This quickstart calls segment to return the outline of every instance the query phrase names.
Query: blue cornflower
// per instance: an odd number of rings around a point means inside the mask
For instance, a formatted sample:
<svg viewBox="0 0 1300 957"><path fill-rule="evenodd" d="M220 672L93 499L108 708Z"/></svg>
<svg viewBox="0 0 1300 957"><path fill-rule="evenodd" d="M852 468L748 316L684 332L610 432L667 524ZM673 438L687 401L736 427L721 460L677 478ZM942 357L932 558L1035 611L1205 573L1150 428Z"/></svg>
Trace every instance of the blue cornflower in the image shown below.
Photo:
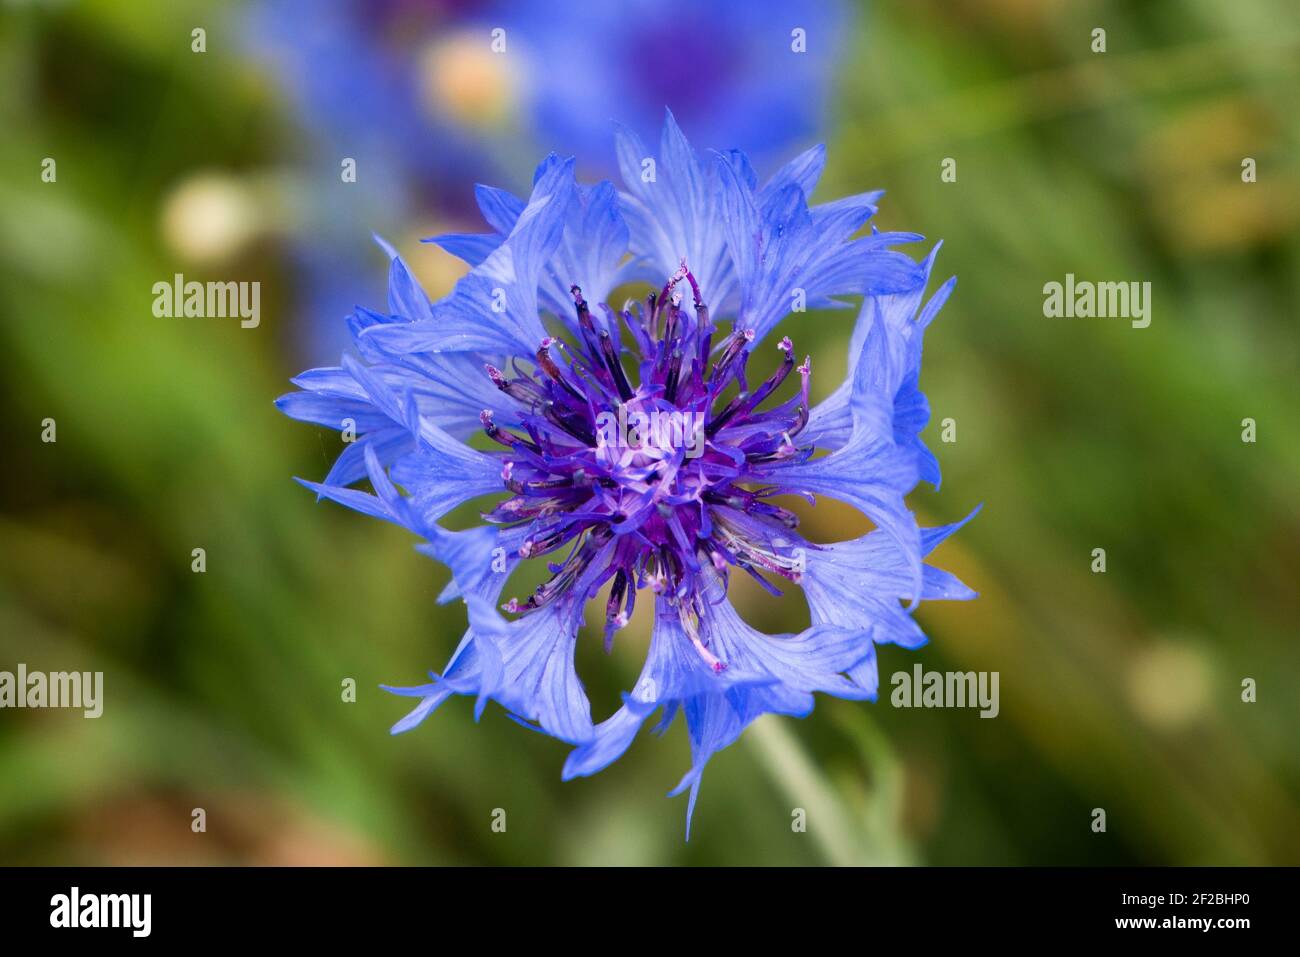
<svg viewBox="0 0 1300 957"><path fill-rule="evenodd" d="M594 773L621 756L649 714L662 708L662 726L684 713L694 760L677 790L690 789L689 817L706 761L764 712L806 716L817 692L873 701L877 694L876 643L916 646L925 640L909 612L922 599L966 599L974 594L952 575L923 563L924 556L961 524L921 530L903 499L921 479L939 484L937 462L918 437L930 414L917 384L923 334L952 289L951 279L923 304L935 253L919 264L890 247L922 237L875 231L854 239L876 210L877 192L812 206L807 202L825 163L822 146L798 156L761 187L742 152L697 155L669 114L655 158L629 129L616 134L624 188L576 183L572 161L550 156L538 167L529 199L481 186L476 197L492 233L435 238L473 267L445 299L431 304L393 251L387 312L358 309L348 322L359 355L303 374L278 405L293 418L358 432L322 483L303 482L321 496L409 529L427 540L418 549L450 567L452 578L440 600L464 599L470 626L446 668L426 685L388 689L420 700L393 732L412 729L452 694L496 701L518 720L576 746L563 767L566 778ZM642 673L614 714L596 723L573 662L585 604L607 585L606 648L642 599L654 603L654 624ZM789 337L775 343L778 369L762 382L750 377L747 364L795 302L826 309L863 295L846 384L816 407L809 402L810 358L799 362ZM741 571L776 593L779 580L803 586L812 624L799 634L767 635L748 626L727 599L729 577ZM819 545L800 536L797 516L775 499L790 494L834 497L858 507L878 528L859 539ZM520 561L547 558L551 577L526 598L501 601L507 580ZM483 526L453 532L438 524L456 506L495 493ZM606 302L615 287L646 279L655 291L617 310ZM483 452L462 441L481 429L496 445ZM348 487L367 478L375 494ZM775 398L793 376L793 396Z"/></svg>

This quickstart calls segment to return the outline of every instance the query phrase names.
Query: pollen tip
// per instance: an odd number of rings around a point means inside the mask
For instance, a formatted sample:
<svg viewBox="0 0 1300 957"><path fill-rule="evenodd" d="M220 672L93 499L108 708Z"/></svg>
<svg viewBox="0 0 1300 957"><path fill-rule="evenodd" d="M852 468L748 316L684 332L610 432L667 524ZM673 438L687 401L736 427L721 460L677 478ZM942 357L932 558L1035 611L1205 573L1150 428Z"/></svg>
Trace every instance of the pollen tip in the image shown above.
<svg viewBox="0 0 1300 957"><path fill-rule="evenodd" d="M791 339L787 336L783 337L778 345L778 349L784 353L788 353L792 352L793 346Z"/></svg>

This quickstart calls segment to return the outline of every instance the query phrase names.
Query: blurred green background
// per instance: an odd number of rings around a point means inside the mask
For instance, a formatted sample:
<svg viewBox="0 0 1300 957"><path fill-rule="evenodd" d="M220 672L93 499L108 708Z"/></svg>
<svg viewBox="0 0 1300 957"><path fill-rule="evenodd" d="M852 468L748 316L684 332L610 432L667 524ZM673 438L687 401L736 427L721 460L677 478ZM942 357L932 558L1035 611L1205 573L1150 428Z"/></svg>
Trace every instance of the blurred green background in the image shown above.
<svg viewBox="0 0 1300 957"><path fill-rule="evenodd" d="M0 668L105 671L104 717L57 711L0 711L0 863L1300 864L1297 625L1300 554L1297 305L1300 301L1300 13L1290 0L1078 3L1007 0L875 4L863 11L838 75L828 172L817 198L887 187L878 224L945 240L936 277L961 277L928 341L923 379L935 416L927 437L945 469L942 493L919 489L910 501L927 523L954 520L983 500L983 514L934 556L982 594L976 602L923 607L924 650L882 649L881 676L912 667L1000 671L1001 715L822 700L809 720L766 718L709 765L690 843L683 842L685 800L663 797L690 764L683 728L641 737L621 761L594 778L561 784L564 746L455 698L415 732L391 739L386 730L408 707L376 686L414 683L445 662L463 630L463 608L433 603L446 577L401 531L315 500L290 478L323 476L339 437L283 419L271 404L304 363L294 327L306 296L286 264L286 225L312 197L292 110L265 69L241 51L238 7L194 3L126 4L103 1L0 6L0 279L3 420L9 429L0 513ZM262 324L154 318L151 285L181 270L189 277L262 281ZM1044 319L1042 285L1065 276L1153 283L1153 323ZM579 667L597 708L610 708L638 672L645 623L605 658L595 637L582 643ZM823 395L841 371L850 323L844 315L806 315L793 335L814 357ZM414 209L394 240L435 296L458 275L448 256L417 242L432 214ZM802 609L740 588L737 600L766 631L798 627ZM867 524L826 503L813 514L811 537L843 538ZM522 191L532 155L505 158ZM193 25L207 24L208 53L190 52ZM939 443L938 421L956 420L957 442ZM42 158L57 158L57 183L41 182ZM793 807L808 810L808 833L791 831ZM1258 183L1241 182L1242 158L1257 160ZM207 573L190 572L194 547L207 549ZM1107 53L1091 52L1091 30L1107 29ZM1258 442L1241 441L1244 417L1258 421ZM1107 832L1092 833L1092 808L1107 810ZM957 182L940 181L943 158L957 160ZM44 418L57 420L57 443L40 441ZM194 807L207 810L207 832L191 832ZM1090 571L1096 547L1107 549L1107 573ZM1240 700L1245 677L1258 682L1258 702ZM493 808L507 810L507 833L491 830ZM341 701L343 679L356 679L357 702ZM383 254L366 262L382 285Z"/></svg>

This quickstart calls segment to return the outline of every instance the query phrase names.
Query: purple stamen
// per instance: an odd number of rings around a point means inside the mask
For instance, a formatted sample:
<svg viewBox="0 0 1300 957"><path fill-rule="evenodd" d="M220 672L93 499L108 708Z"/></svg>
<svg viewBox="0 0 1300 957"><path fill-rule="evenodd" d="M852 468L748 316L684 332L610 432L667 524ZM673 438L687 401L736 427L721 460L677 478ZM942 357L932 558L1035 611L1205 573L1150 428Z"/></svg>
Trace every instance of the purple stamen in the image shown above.
<svg viewBox="0 0 1300 957"><path fill-rule="evenodd" d="M536 352L536 371L510 378L490 364L484 369L498 389L520 403L518 420L528 437L498 427L487 410L481 416L486 434L514 453L502 469L503 483L512 496L486 515L487 520L531 526L518 555L530 559L572 544L568 558L549 564L553 576L524 601L506 603L507 610L526 614L569 592L580 579L589 594L609 581L604 644L630 620L637 590L646 586L677 608L697 654L716 672L725 668L700 632L694 602L704 590L700 575L720 575L725 586L729 567L740 567L774 592L764 573L794 580L797 517L766 499L778 489L751 489L736 483L754 483L756 464L806 454L793 440L807 421L809 366L802 366L799 396L764 412L755 411L781 387L795 366L789 338L778 343L784 359L779 369L752 393L744 383L753 330L733 329L722 341L710 366L714 330L696 279L684 261L659 291L648 296L642 310L630 305L617 314L630 333L621 345L609 331L617 320L607 305L608 328L598 328L578 286L571 286L576 316L574 343L546 337ZM628 378L622 354L629 353L641 375L637 385ZM716 413L722 394L734 379L740 393ZM693 313L681 309L681 282L693 291ZM582 574L598 554L605 554L599 574Z"/></svg>

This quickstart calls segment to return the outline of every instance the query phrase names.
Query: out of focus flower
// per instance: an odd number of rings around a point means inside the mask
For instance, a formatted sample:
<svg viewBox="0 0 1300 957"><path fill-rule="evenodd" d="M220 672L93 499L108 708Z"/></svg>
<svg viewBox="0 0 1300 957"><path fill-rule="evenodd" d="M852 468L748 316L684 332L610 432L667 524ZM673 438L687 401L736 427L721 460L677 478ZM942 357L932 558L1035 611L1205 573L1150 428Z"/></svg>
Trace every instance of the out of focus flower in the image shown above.
<svg viewBox="0 0 1300 957"><path fill-rule="evenodd" d="M341 320L372 290L373 271L361 248L371 231L399 232L414 212L452 218L472 216L471 187L476 177L500 174L484 137L486 130L510 121L511 90L504 60L491 54L486 24L471 27L478 4L376 0L274 0L251 7L247 43L284 90L306 136L300 151L301 201L287 253L298 277L297 341L300 352L316 360L337 354L348 342ZM351 159L354 175L344 182L340 164ZM467 40L472 31L482 38L479 54ZM500 66L500 75L492 79L491 67Z"/></svg>
<svg viewBox="0 0 1300 957"><path fill-rule="evenodd" d="M878 643L915 647L926 640L908 612L922 599L969 598L974 594L952 575L925 564L924 556L960 525L921 530L903 499L921 479L939 483L938 463L918 438L930 415L918 383L922 336L952 289L952 279L924 302L934 252L921 265L890 247L922 239L911 233L856 234L874 214L879 193L863 193L812 207L807 202L825 163L820 146L795 158L761 187L744 152L698 155L669 115L651 178L644 176L649 152L634 131L621 130L616 145L625 189L576 183L573 162L551 155L538 167L529 199L484 186L476 194L490 233L446 235L435 240L473 267L447 298L431 303L393 252L387 311L357 310L348 323L360 357L303 373L279 407L293 418L358 433L321 483L304 482L319 495L407 528L427 540L419 549L450 567L453 578L442 599L464 599L470 626L446 668L425 685L392 690L420 701L393 731L409 730L454 694L495 701L522 722L574 745L564 776L590 775L618 759L651 713L661 708L663 726L683 714L695 760L678 787L695 797L706 761L764 712L806 716L818 691L856 700L876 698ZM597 723L575 669L574 654L586 602L607 587L605 647L627 623L640 594L648 591L656 619L640 677L615 713ZM855 358L844 386L816 408L809 403L810 357L799 363L790 338L770 339L795 302L831 309L853 294L866 297L852 340ZM726 596L735 573L749 575L777 595L786 584L803 586L812 625L797 635L768 635L747 625ZM801 537L798 516L777 499L790 495L839 498L867 514L878 529L858 539L818 545ZM500 602L509 577L521 562L546 559L551 578L528 596ZM500 496L475 528L451 532L438 524L452 509L489 494ZM639 279L654 284L643 304L608 305L613 289ZM772 348L777 370L762 380L749 371L752 355ZM485 453L462 441L480 428L499 448ZM365 478L375 494L349 487Z"/></svg>
<svg viewBox="0 0 1300 957"><path fill-rule="evenodd" d="M486 158L474 119L500 94L485 91L484 57L474 57L460 39L467 35L479 4L424 2L409 0L273 0L253 6L248 42L284 88L305 129L314 138L308 149L337 168L339 157L355 157L359 168L357 183L365 189L382 188L381 197L398 207L412 200L454 204L474 175L483 175ZM486 24L478 26L485 56L491 58ZM448 61L442 66L431 65L431 58Z"/></svg>
<svg viewBox="0 0 1300 957"><path fill-rule="evenodd" d="M388 152L384 159L412 179L436 183L450 173L481 169L481 153L527 148L526 135L594 163L607 154L614 117L642 136L653 133L666 106L689 128L709 129L715 138L765 160L818 131L831 99L834 70L853 22L844 0L755 0L742 4L721 0L512 0L508 2L415 2L411 0L273 0L257 7L250 38L288 90L307 125L331 144L361 152L366 145ZM507 125L505 141L486 142L477 135Z"/></svg>
<svg viewBox="0 0 1300 957"><path fill-rule="evenodd" d="M255 189L246 181L229 174L208 171L191 177L178 184L164 200L160 218L160 228L164 242L174 254L187 261L203 264L221 262L239 253L265 226Z"/></svg>
<svg viewBox="0 0 1300 957"><path fill-rule="evenodd" d="M536 136L557 150L576 153L585 163L607 154L612 117L644 136L655 134L665 106L671 109L686 129L709 130L714 141L746 150L761 166L795 143L806 141L824 127L835 69L852 23L847 7L838 0L628 0L616 4L593 0L511 3L500 20L524 57L522 92Z"/></svg>

